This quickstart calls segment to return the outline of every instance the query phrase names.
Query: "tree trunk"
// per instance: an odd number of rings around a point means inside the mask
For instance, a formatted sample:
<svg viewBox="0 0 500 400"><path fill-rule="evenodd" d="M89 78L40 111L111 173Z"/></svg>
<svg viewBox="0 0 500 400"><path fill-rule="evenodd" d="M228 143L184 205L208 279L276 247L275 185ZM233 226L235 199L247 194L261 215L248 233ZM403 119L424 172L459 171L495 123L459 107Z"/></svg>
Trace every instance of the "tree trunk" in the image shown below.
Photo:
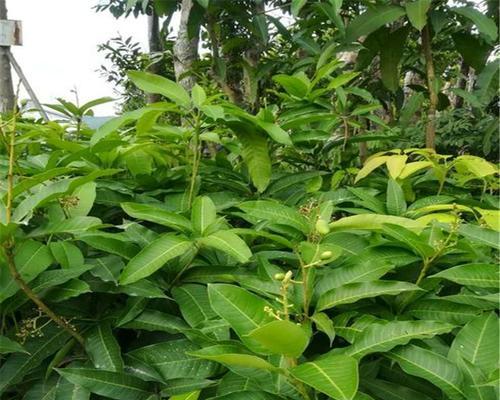
<svg viewBox="0 0 500 400"><path fill-rule="evenodd" d="M159 53L163 51L162 41L160 35L160 28L159 17L153 10L152 15L148 16L148 36L149 50L152 62L148 67L148 71L154 74L162 75L162 64L161 57L159 60L154 58L157 58ZM147 103L153 103L161 101L161 95L155 94L147 94Z"/></svg>
<svg viewBox="0 0 500 400"><path fill-rule="evenodd" d="M469 76L469 66L462 60L460 69L460 73L461 75L458 81L457 86L458 89L466 90L468 78ZM456 95L455 97L454 106L455 109L463 107L464 101L463 97L461 96Z"/></svg>
<svg viewBox="0 0 500 400"><path fill-rule="evenodd" d="M426 137L426 148L435 149L436 123L436 113L438 101L438 95L436 91L436 86L435 73L431 45L431 39L429 26L427 24L422 31L422 50L424 55L426 66L427 83L429 94L429 106L427 114Z"/></svg>
<svg viewBox="0 0 500 400"><path fill-rule="evenodd" d="M15 97L14 92L11 72L11 68L8 54L10 47L0 46L0 113L7 112L11 112L14 108ZM0 20L7 20L7 15L6 0L0 0Z"/></svg>
<svg viewBox="0 0 500 400"><path fill-rule="evenodd" d="M174 58L174 67L176 79L186 90L190 91L194 85L196 80L194 76L190 72L194 63L198 58L199 27L193 38L189 39L188 28L189 15L193 7L193 0L182 0L181 9L179 28L177 38L173 48Z"/></svg>

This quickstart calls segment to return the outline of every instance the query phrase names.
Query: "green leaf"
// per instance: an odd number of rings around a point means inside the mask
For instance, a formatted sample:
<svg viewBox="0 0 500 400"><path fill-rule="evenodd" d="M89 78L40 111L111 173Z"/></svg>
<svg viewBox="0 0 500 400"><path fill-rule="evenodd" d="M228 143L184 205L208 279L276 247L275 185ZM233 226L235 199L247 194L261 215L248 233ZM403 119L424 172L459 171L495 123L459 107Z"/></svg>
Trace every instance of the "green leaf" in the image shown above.
<svg viewBox="0 0 500 400"><path fill-rule="evenodd" d="M25 343L24 347L29 354L19 353L12 354L3 364L0 368L0 375L2 378L0 381L0 393L4 393L4 391L12 385L19 383L27 373L33 369L38 367L45 359L58 351L68 340L68 333L64 330L57 327L48 327L41 332L45 336L29 340Z"/></svg>
<svg viewBox="0 0 500 400"><path fill-rule="evenodd" d="M433 352L414 345L407 345L396 349L388 353L388 357L393 360L398 362L401 367L406 373L425 379L439 388L452 400L463 400L463 393L461 389L462 381L462 376L457 366L442 356Z"/></svg>
<svg viewBox="0 0 500 400"><path fill-rule="evenodd" d="M364 165L363 167L357 174L354 182L356 183L367 176L376 169L382 165L386 163L389 158L389 156L381 156L377 157L373 157L367 160Z"/></svg>
<svg viewBox="0 0 500 400"><path fill-rule="evenodd" d="M332 79L329 83L327 88L330 90L339 88L340 87L348 83L355 78L361 73L357 72L348 72L340 75Z"/></svg>
<svg viewBox="0 0 500 400"><path fill-rule="evenodd" d="M391 321L383 324L377 323L369 325L361 334L357 336L354 344L344 349L345 354L355 358L361 358L369 354L377 352L386 352L398 345L406 344L415 339L425 339L433 337L433 336L450 332L454 327L453 325L441 322L433 321Z"/></svg>
<svg viewBox="0 0 500 400"><path fill-rule="evenodd" d="M67 269L72 268L76 268L82 266L84 262L84 258L82 253L78 247L71 243L67 241L56 241L49 244L49 248L54 258L61 266L63 268Z"/></svg>
<svg viewBox="0 0 500 400"><path fill-rule="evenodd" d="M138 71L129 71L128 74L129 79L140 89L146 92L151 93L160 94L170 99L180 106L187 108L189 108L191 101L189 95L182 86L164 77L146 72Z"/></svg>
<svg viewBox="0 0 500 400"><path fill-rule="evenodd" d="M475 318L481 311L475 307L464 304L459 304L436 298L438 299L426 299L420 300L410 305L407 310L409 314L417 318L425 320L431 320L448 322L457 325L461 325Z"/></svg>
<svg viewBox="0 0 500 400"><path fill-rule="evenodd" d="M400 226L413 231L421 231L424 227L424 225L418 221L402 217L376 214L361 214L342 218L329 224L332 231L337 230L337 231L344 230L360 230L379 231L383 229L384 224L391 224Z"/></svg>
<svg viewBox="0 0 500 400"><path fill-rule="evenodd" d="M419 287L413 284L405 282L389 281L375 281L371 282L364 282L347 284L327 292L319 298L316 310L320 311L334 307L343 304L350 304L365 298L370 298L382 295L396 295L403 292L422 290Z"/></svg>
<svg viewBox="0 0 500 400"><path fill-rule="evenodd" d="M286 320L276 320L257 328L250 332L247 336L252 339L258 342L274 354L282 354L291 357L298 358L305 350L309 342L309 337L304 328L299 325Z"/></svg>
<svg viewBox="0 0 500 400"><path fill-rule="evenodd" d="M182 316L191 327L196 327L204 322L214 318L217 314L212 310L208 296L207 288L203 285L191 284L185 284L172 290L172 295L174 298L180 309Z"/></svg>
<svg viewBox="0 0 500 400"><path fill-rule="evenodd" d="M327 314L320 312L311 316L310 319L315 323L317 330L322 332L326 334L330 340L330 346L331 346L335 337L335 329L333 323L333 321L329 318Z"/></svg>
<svg viewBox="0 0 500 400"><path fill-rule="evenodd" d="M401 216L406 212L407 206L405 199L404 193L401 187L395 180L391 178L388 182L386 198L386 205L388 213L392 215Z"/></svg>
<svg viewBox="0 0 500 400"><path fill-rule="evenodd" d="M186 218L181 215L170 212L151 204L129 203L122 203L121 206L126 213L132 217L166 226L177 230L190 231L192 230L191 222Z"/></svg>
<svg viewBox="0 0 500 400"><path fill-rule="evenodd" d="M486 245L495 249L500 250L500 232L495 231L490 229L483 228L476 225L468 224L462 224L458 229L459 234L472 241L475 242Z"/></svg>
<svg viewBox="0 0 500 400"><path fill-rule="evenodd" d="M127 354L133 360L137 360L152 368L159 373L164 380L168 380L182 378L193 378L202 379L214 375L220 367L214 362L200 359L189 354L199 349L196 345L184 339L157 343L136 349Z"/></svg>
<svg viewBox="0 0 500 400"><path fill-rule="evenodd" d="M245 132L237 134L238 138L242 144L242 156L247 166L252 182L259 192L263 192L265 190L269 183L271 175L271 162L267 143L267 139L263 136L256 132Z"/></svg>
<svg viewBox="0 0 500 400"><path fill-rule="evenodd" d="M28 353L23 347L22 345L17 342L10 339L4 336L0 336L0 354L15 353Z"/></svg>
<svg viewBox="0 0 500 400"><path fill-rule="evenodd" d="M123 373L95 369L81 368L67 368L61 369L55 369L60 375L73 384L82 386L91 392L109 398L119 400L127 399L128 400L144 400L145 397L152 394L149 390L150 384L132 375Z"/></svg>
<svg viewBox="0 0 500 400"><path fill-rule="evenodd" d="M480 11L476 9L472 6L466 6L468 7L452 8L454 12L467 18L471 20L479 31L482 34L491 42L495 42L498 36L498 30L496 25L494 21Z"/></svg>
<svg viewBox="0 0 500 400"><path fill-rule="evenodd" d="M381 399L388 400L433 400L423 393L400 384L382 380L380 379L375 379L363 378L363 384L369 392Z"/></svg>
<svg viewBox="0 0 500 400"><path fill-rule="evenodd" d="M272 223L289 226L298 230L306 234L310 229L307 219L296 210L274 201L266 200L257 200L243 203L237 206L246 213L256 218L269 221Z"/></svg>
<svg viewBox="0 0 500 400"><path fill-rule="evenodd" d="M205 103L206 99L206 94L203 88L197 84L195 84L192 89L191 95L193 103L195 107L199 108Z"/></svg>
<svg viewBox="0 0 500 400"><path fill-rule="evenodd" d="M264 346L247 336L253 330L273 320L265 311L265 308L271 306L265 300L235 285L221 284L208 284L208 294L212 308L221 318L225 320L242 340L244 344L257 351L265 354L269 352Z"/></svg>
<svg viewBox="0 0 500 400"><path fill-rule="evenodd" d="M184 321L178 317L154 310L145 310L132 320L121 326L122 328L127 329L142 330L156 332L154 331L172 333L178 333L188 328Z"/></svg>
<svg viewBox="0 0 500 400"><path fill-rule="evenodd" d="M120 284L124 285L132 283L149 276L159 269L169 261L187 252L193 245L191 241L169 234L164 234L142 250L134 257L129 262L124 269L120 277Z"/></svg>
<svg viewBox="0 0 500 400"><path fill-rule="evenodd" d="M384 29L382 32L382 39L384 42L380 49L380 65L382 81L386 88L395 93L400 86L400 65L406 45L406 40L410 30L406 25L394 31L389 31L389 29Z"/></svg>
<svg viewBox="0 0 500 400"><path fill-rule="evenodd" d="M459 367L463 374L464 378L463 391L467 399L490 400L497 400L497 396L493 387L484 386L483 383L487 380L486 376L481 369L461 357L459 357L457 361Z"/></svg>
<svg viewBox="0 0 500 400"><path fill-rule="evenodd" d="M444 279L463 285L490 288L499 288L499 281L498 266L493 264L486 264L474 263L472 264L466 264L446 269L429 277L430 278L437 278Z"/></svg>
<svg viewBox="0 0 500 400"><path fill-rule="evenodd" d="M198 399L200 394L201 394L201 391L197 390L198 391L193 391L188 393L177 395L170 397L170 400L196 400ZM198 0L201 1L209 1L207 0Z"/></svg>
<svg viewBox="0 0 500 400"><path fill-rule="evenodd" d="M252 255L252 253L245 242L238 236L230 231L218 231L216 233L200 238L199 243L203 246L221 251L229 255L241 263L244 263L248 261Z"/></svg>
<svg viewBox="0 0 500 400"><path fill-rule="evenodd" d="M432 0L415 0L405 4L406 9L406 13L410 22L417 30L421 31L427 23L427 13L430 7Z"/></svg>
<svg viewBox="0 0 500 400"><path fill-rule="evenodd" d="M50 252L48 246L32 240L28 240L17 246L14 250L14 260L17 271L26 283L29 283L49 267L53 260ZM20 289L17 283L12 277L6 265L4 264L0 254L0 303L15 294Z"/></svg>
<svg viewBox="0 0 500 400"><path fill-rule="evenodd" d="M309 86L304 80L297 76L280 74L273 76L273 80L283 87L289 95L295 96L299 98L304 98L307 94L309 90Z"/></svg>
<svg viewBox="0 0 500 400"><path fill-rule="evenodd" d="M86 337L86 350L96 368L110 371L121 372L123 371L123 362L119 345L114 336L109 324L105 323L99 323Z"/></svg>
<svg viewBox="0 0 500 400"><path fill-rule="evenodd" d="M97 186L95 182L89 182L82 185L75 189L71 195L78 200L77 204L68 208L67 212L69 217L87 216L91 210L93 206L96 196L96 186Z"/></svg>
<svg viewBox="0 0 500 400"><path fill-rule="evenodd" d="M91 247L112 254L122 257L126 259L130 259L136 255L139 251L139 248L131 242L129 238L124 235L115 233L101 232L90 233L87 233L78 235L77 239L85 243Z"/></svg>
<svg viewBox="0 0 500 400"><path fill-rule="evenodd" d="M408 229L398 225L390 224L383 224L383 233L406 245L410 249L423 258L432 256L435 252L434 248L428 244L416 234Z"/></svg>
<svg viewBox="0 0 500 400"><path fill-rule="evenodd" d="M277 368L267 361L259 357L244 352L241 347L234 345L213 345L215 346L205 347L199 350L193 352L189 352L188 354L199 358L217 362L230 367L233 366L269 370L273 371Z"/></svg>
<svg viewBox="0 0 500 400"><path fill-rule="evenodd" d="M307 2L307 0L292 0L291 5L291 12L294 17L298 17L300 11L304 6Z"/></svg>
<svg viewBox="0 0 500 400"><path fill-rule="evenodd" d="M344 355L332 355L317 361L304 363L290 370L290 372L293 377L336 400L351 400L355 397L358 387L359 378L358 375L358 366L355 359Z"/></svg>
<svg viewBox="0 0 500 400"><path fill-rule="evenodd" d="M101 220L99 218L87 216L82 216L80 217L75 217L58 221L50 222L46 225L38 228L30 232L29 237L36 237L59 234L67 234L78 235L96 228L102 224Z"/></svg>
<svg viewBox="0 0 500 400"><path fill-rule="evenodd" d="M492 370L497 367L499 359L498 346L499 327L498 322L498 317L493 311L482 315L468 322L457 334L450 348L448 358L456 362L460 357L466 360L482 370L483 372L488 373Z"/></svg>
<svg viewBox="0 0 500 400"><path fill-rule="evenodd" d="M401 7L390 5L383 5L369 8L366 12L358 16L347 26L345 40L347 42L352 42L359 38L359 37L368 35L383 26L392 22L405 15L405 10Z"/></svg>
<svg viewBox="0 0 500 400"><path fill-rule="evenodd" d="M207 228L208 227L217 220L216 209L215 205L211 199L207 196L203 196L201 197L197 197L193 203L191 213L191 221L193 225L194 230L202 235Z"/></svg>

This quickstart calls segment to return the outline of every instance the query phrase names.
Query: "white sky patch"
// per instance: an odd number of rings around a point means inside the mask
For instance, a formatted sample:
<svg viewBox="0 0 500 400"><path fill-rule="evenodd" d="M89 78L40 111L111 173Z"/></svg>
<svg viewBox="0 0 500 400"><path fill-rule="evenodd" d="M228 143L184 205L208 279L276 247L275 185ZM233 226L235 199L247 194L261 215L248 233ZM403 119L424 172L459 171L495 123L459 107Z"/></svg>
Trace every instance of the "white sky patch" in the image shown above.
<svg viewBox="0 0 500 400"><path fill-rule="evenodd" d="M121 19L116 19L108 12L96 13L92 8L98 1L92 0L7 0L9 19L17 19L23 21L23 46L12 47L12 52L21 66L31 85L42 103L53 103L56 97L61 97L74 102L75 98L71 90L76 87L81 103L104 96L114 96L113 86L105 81L96 70L104 63L104 54L96 52L98 45L120 34L124 37L132 36L134 41L140 42L143 48L147 49L147 22L145 17ZM109 115L114 113L113 103L95 107L95 115ZM27 94L23 90L20 97L27 98ZM13 71L15 85L18 78Z"/></svg>

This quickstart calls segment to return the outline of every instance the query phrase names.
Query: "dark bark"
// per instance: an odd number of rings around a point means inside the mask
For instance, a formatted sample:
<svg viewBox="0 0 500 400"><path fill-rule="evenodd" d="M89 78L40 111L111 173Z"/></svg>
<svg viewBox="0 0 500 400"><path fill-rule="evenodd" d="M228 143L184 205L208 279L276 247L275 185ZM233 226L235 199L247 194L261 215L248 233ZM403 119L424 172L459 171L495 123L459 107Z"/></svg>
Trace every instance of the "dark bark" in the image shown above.
<svg viewBox="0 0 500 400"><path fill-rule="evenodd" d="M14 109L15 101L15 97L12 79L10 62L8 57L9 47L0 46L0 112L10 112ZM0 20L7 20L7 13L6 0L0 0Z"/></svg>
<svg viewBox="0 0 500 400"><path fill-rule="evenodd" d="M461 77L460 75L457 85L458 90L459 89L466 90L467 86L467 82L469 77L469 67L462 59L460 70ZM459 108L463 107L464 101L463 97L459 96L455 96L454 108Z"/></svg>
<svg viewBox="0 0 500 400"><path fill-rule="evenodd" d="M153 11L152 15L148 16L148 37L149 51L151 55L151 59L154 60L148 68L148 71L154 74L161 75L163 71L161 57L158 61L157 55L163 51L162 41L160 34L160 24L158 15ZM152 103L161 101L161 95L155 94L147 94L147 103Z"/></svg>
<svg viewBox="0 0 500 400"><path fill-rule="evenodd" d="M188 27L189 16L194 5L192 0L182 0L179 28L177 38L173 48L174 56L174 67L176 79L186 90L190 91L196 81L195 76L190 73L194 63L198 58L199 28L194 37L189 38Z"/></svg>

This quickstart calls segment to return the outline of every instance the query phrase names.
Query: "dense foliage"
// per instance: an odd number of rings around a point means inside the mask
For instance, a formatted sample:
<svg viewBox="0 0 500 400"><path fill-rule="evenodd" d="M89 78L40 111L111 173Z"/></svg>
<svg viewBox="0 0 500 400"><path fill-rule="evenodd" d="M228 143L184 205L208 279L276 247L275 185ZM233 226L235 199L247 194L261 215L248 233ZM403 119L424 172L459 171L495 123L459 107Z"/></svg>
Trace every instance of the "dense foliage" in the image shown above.
<svg viewBox="0 0 500 400"><path fill-rule="evenodd" d="M498 254L499 246L498 167L477 155L445 156L428 149L391 150L374 153L358 168L355 159L344 168L334 158L356 142L356 135L325 138L337 115L347 131L364 119L384 125L376 115L377 102L363 90L348 85L355 75L337 70L335 61L317 69L314 76L282 74L274 77L282 104L253 114L195 85L190 94L177 83L149 73L131 72L129 78L141 89L169 99L126 113L93 131L73 117L62 123L35 123L19 116L5 117L1 122L3 143L0 218L1 381L2 399L252 399L452 399L496 399L498 395ZM79 116L86 108L63 103L67 114ZM375 136L376 144L387 135L385 131Z"/></svg>

